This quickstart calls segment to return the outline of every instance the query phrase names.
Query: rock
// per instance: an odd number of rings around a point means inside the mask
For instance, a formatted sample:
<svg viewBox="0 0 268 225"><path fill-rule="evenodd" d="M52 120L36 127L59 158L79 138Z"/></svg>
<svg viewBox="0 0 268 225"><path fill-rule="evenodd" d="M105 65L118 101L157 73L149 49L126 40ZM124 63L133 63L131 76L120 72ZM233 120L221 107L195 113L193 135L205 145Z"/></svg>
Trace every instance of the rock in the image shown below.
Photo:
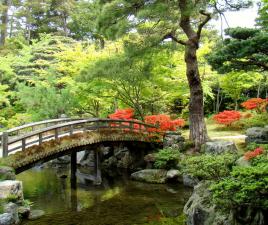
<svg viewBox="0 0 268 225"><path fill-rule="evenodd" d="M182 174L179 170L171 169L172 170L168 170L167 173L167 179L170 180L177 180L178 182L179 178L183 175Z"/></svg>
<svg viewBox="0 0 268 225"><path fill-rule="evenodd" d="M153 165L155 161L155 154L151 153L152 154L148 154L144 156L144 160L146 163L146 169L152 169L153 167Z"/></svg>
<svg viewBox="0 0 268 225"><path fill-rule="evenodd" d="M248 159L247 161L244 157L243 155L242 157L241 157L236 161L236 165L238 166L245 167L249 167L251 165Z"/></svg>
<svg viewBox="0 0 268 225"><path fill-rule="evenodd" d="M85 153L83 157L80 161L79 164L84 167L93 167L95 164L95 160L94 151L90 150L86 151L85 152Z"/></svg>
<svg viewBox="0 0 268 225"><path fill-rule="evenodd" d="M117 165L117 160L115 156L112 156L107 159L102 163L102 167L106 168L110 168L118 166Z"/></svg>
<svg viewBox="0 0 268 225"><path fill-rule="evenodd" d="M23 200L23 193L22 182L20 181L7 180L5 181L0 182L0 199L6 199L10 196L16 196L19 201Z"/></svg>
<svg viewBox="0 0 268 225"><path fill-rule="evenodd" d="M14 225L15 222L13 218L11 213L2 213L4 214L0 214L0 225Z"/></svg>
<svg viewBox="0 0 268 225"><path fill-rule="evenodd" d="M114 156L118 159L120 159L124 157L126 153L127 151L128 153L128 148L126 147L124 147L120 145L119 146L115 146L114 149Z"/></svg>
<svg viewBox="0 0 268 225"><path fill-rule="evenodd" d="M1 166L0 169L0 180L14 180L16 179L15 174L15 172L13 168L4 166Z"/></svg>
<svg viewBox="0 0 268 225"><path fill-rule="evenodd" d="M138 171L134 173L131 174L131 178L134 180L139 181L150 183L165 183L167 179L167 172L166 170L158 169L146 169L144 170Z"/></svg>
<svg viewBox="0 0 268 225"><path fill-rule="evenodd" d="M220 213L215 211L215 205L212 204L211 195L209 188L210 183L207 181L201 181L199 184L194 187L194 191L192 195L184 207L184 212L187 218L186 223L187 221L187 225L231 225L230 221L229 223L228 215L224 215Z"/></svg>
<svg viewBox="0 0 268 225"><path fill-rule="evenodd" d="M132 163L133 165L133 160L129 152L125 152L122 158L118 161L117 166L119 168L125 168L123 169L131 168Z"/></svg>
<svg viewBox="0 0 268 225"><path fill-rule="evenodd" d="M164 138L163 147L166 148L182 149L184 145L185 140L184 137L182 137L180 132L166 132Z"/></svg>
<svg viewBox="0 0 268 225"><path fill-rule="evenodd" d="M5 205L4 206L4 212L7 213L11 214L14 222L16 224L18 224L20 220L19 221L18 206L14 203L11 202Z"/></svg>
<svg viewBox="0 0 268 225"><path fill-rule="evenodd" d="M227 141L217 140L219 141L207 142L204 145L204 149L205 153L214 154L232 153L237 153L237 149L235 143L232 141Z"/></svg>
<svg viewBox="0 0 268 225"><path fill-rule="evenodd" d="M38 219L44 215L46 213L42 210L31 210L30 214L28 219L30 220L34 220Z"/></svg>
<svg viewBox="0 0 268 225"><path fill-rule="evenodd" d="M246 134L246 143L249 143L254 142L260 144L268 144L268 126L263 127L265 128L259 127L255 127L247 129Z"/></svg>
<svg viewBox="0 0 268 225"><path fill-rule="evenodd" d="M18 213L21 218L28 218L30 214L30 206L19 206L18 209Z"/></svg>
<svg viewBox="0 0 268 225"><path fill-rule="evenodd" d="M193 187L198 184L199 180L198 179L186 174L183 174L183 180L182 178L183 185L189 187Z"/></svg>

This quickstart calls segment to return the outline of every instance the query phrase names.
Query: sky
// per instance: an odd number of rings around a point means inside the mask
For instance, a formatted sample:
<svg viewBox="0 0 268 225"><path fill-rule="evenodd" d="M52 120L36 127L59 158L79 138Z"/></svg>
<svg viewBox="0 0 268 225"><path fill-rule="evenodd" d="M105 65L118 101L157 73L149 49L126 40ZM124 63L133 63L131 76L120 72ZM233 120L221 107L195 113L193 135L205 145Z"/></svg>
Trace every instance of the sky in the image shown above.
<svg viewBox="0 0 268 225"><path fill-rule="evenodd" d="M227 12L224 14L228 24L223 20L223 25L222 23L223 29L223 30L229 27L238 27L236 26L245 27L254 27L256 17L257 17L258 6L255 3L254 7L233 12ZM217 28L217 30L221 31L221 23L220 19L216 20L212 20L211 23L213 25Z"/></svg>

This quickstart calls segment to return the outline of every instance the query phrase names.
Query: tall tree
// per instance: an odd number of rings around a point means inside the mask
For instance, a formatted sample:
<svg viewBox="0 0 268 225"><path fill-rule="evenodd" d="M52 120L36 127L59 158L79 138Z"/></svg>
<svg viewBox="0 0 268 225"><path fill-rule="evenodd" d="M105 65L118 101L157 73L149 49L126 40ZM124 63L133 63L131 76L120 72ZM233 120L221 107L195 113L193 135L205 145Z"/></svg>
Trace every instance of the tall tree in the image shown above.
<svg viewBox="0 0 268 225"><path fill-rule="evenodd" d="M208 11L212 8L223 11L226 9L238 9L248 5L250 1L230 0L225 0L221 1L213 0L174 0L164 1L160 0L152 1L133 0L129 1L125 0L98 0L102 7L102 11L99 17L99 26L101 31L109 38L116 38L126 33L133 32L138 32L143 35L148 44L147 47L152 47L159 44L163 45L163 41L167 39L184 46L185 50L185 62L187 67L186 74L190 90L189 116L190 128L190 138L195 144L197 151L208 137L204 118L203 95L203 91L199 71L197 56L197 51L199 47L201 39L201 34L204 27L213 15Z"/></svg>
<svg viewBox="0 0 268 225"><path fill-rule="evenodd" d="M8 35L8 30L7 32L8 26L8 12L11 2L11 0L3 0L3 4L1 5L2 10L1 15L1 33L0 42L0 46L3 46L5 43L6 38Z"/></svg>

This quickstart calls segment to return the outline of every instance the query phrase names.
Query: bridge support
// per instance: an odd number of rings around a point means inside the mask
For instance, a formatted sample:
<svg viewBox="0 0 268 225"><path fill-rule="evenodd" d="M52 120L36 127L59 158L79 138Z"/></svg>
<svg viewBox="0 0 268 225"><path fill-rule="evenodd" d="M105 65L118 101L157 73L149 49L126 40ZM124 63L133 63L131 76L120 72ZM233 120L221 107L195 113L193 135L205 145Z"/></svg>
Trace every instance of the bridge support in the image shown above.
<svg viewBox="0 0 268 225"><path fill-rule="evenodd" d="M95 176L94 185L100 185L102 182L101 173L100 162L100 158L98 149L97 149L95 150L94 151L94 162L95 160L94 170Z"/></svg>
<svg viewBox="0 0 268 225"><path fill-rule="evenodd" d="M71 183L71 187L72 189L76 189L77 185L76 173L77 169L77 152L72 152L71 155L71 175L70 179Z"/></svg>

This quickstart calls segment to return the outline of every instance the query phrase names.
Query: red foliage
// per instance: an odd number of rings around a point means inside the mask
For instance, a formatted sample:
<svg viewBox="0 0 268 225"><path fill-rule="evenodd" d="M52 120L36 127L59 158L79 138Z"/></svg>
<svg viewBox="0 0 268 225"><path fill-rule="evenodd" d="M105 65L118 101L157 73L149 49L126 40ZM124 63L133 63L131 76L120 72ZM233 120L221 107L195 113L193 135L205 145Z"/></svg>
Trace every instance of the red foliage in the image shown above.
<svg viewBox="0 0 268 225"><path fill-rule="evenodd" d="M169 131L175 131L177 127L182 127L185 125L185 121L182 119L171 120L170 116L162 114L158 115L145 116L145 122L146 123L158 126L159 127L158 129L154 128L149 128L148 131L156 131L160 132Z"/></svg>
<svg viewBox="0 0 268 225"><path fill-rule="evenodd" d="M213 119L217 122L217 123L222 124L229 126L230 125L234 122L239 120L241 117L241 116L240 112L232 110L230 111L224 110L226 111L221 112L218 114L214 115Z"/></svg>
<svg viewBox="0 0 268 225"><path fill-rule="evenodd" d="M247 160L249 160L256 157L257 156L263 153L264 152L263 148L259 147L259 148L254 149L256 150L246 152L244 155L244 158Z"/></svg>
<svg viewBox="0 0 268 225"><path fill-rule="evenodd" d="M129 108L127 109L120 109L116 110L116 112L112 114L111 113L108 117L111 119L121 119L132 120L134 116L134 109Z"/></svg>
<svg viewBox="0 0 268 225"><path fill-rule="evenodd" d="M252 98L250 99L249 99L241 104L243 107L249 110L255 109L259 111L261 111L261 110L265 105L268 102L267 99L257 98Z"/></svg>
<svg viewBox="0 0 268 225"><path fill-rule="evenodd" d="M182 119L171 120L170 116L161 114L157 115L145 116L145 123L159 126L159 128L148 128L147 131L152 132L154 132L175 131L177 127L182 127L185 125L185 121ZM107 116L111 119L116 119L121 120L119 119L125 120L129 120L138 122L142 122L134 119L134 110L130 108L128 109L119 109L114 113ZM145 128L143 125L135 124L133 126L134 130L145 130ZM128 126L131 125L127 122L123 122L122 125ZM119 124L112 123L111 126L115 127L119 126ZM129 131L129 127L124 130Z"/></svg>

